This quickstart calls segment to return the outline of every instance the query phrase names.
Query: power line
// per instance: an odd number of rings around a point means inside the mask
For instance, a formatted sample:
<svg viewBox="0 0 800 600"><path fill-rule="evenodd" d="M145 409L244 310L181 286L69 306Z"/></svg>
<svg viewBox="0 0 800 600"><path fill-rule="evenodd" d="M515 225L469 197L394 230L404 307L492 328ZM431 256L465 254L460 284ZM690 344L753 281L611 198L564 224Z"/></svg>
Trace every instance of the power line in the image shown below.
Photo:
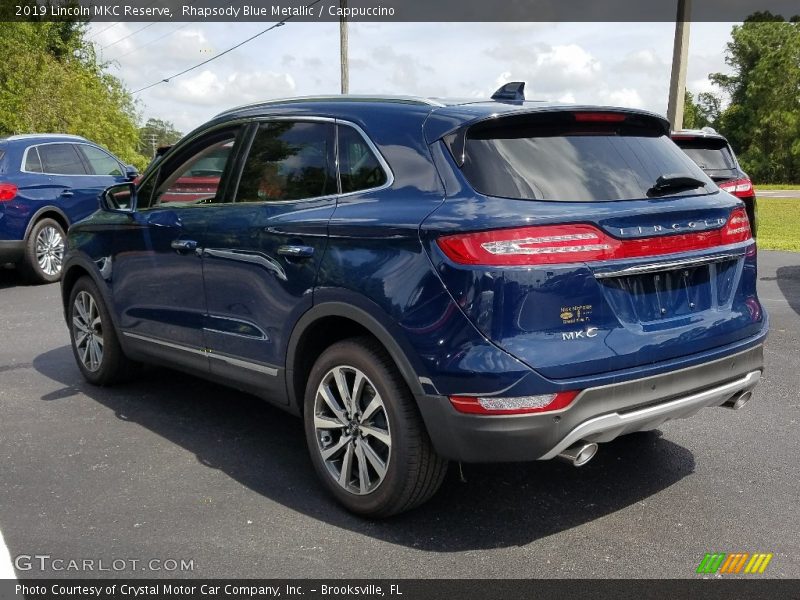
<svg viewBox="0 0 800 600"><path fill-rule="evenodd" d="M188 22L154 39L149 41L134 49L118 57L114 58L114 60L118 60L125 57L137 52L144 48L153 44L185 28L194 22Z"/></svg>
<svg viewBox="0 0 800 600"><path fill-rule="evenodd" d="M104 50L121 42L146 29L162 21L155 21L144 26L117 40L100 48Z"/></svg>
<svg viewBox="0 0 800 600"><path fill-rule="evenodd" d="M92 39L96 38L101 34L106 31L121 24L123 22L120 22L122 21L111 24L110 26L104 28L97 32L92 34L89 39L91 40Z"/></svg>
<svg viewBox="0 0 800 600"><path fill-rule="evenodd" d="M132 94L136 94L156 86L162 83L167 83L176 78L207 64L231 52L266 33L281 26L294 17L290 16L282 20L237 44L210 58L180 72L132 92ZM307 9L317 4L323 0L315 0L304 7Z"/></svg>

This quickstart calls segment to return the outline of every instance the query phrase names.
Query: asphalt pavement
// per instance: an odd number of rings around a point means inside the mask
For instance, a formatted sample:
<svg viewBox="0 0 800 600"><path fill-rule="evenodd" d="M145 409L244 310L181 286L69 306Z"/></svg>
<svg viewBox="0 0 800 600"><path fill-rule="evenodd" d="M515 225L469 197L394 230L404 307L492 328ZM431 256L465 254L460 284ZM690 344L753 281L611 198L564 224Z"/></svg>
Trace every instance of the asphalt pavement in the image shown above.
<svg viewBox="0 0 800 600"><path fill-rule="evenodd" d="M149 368L138 382L112 388L96 388L84 383L74 363L61 311L58 285L25 286L12 271L0 271L0 560L3 538L17 567L19 577L139 576L244 577L428 577L691 577L706 552L773 552L765 577L800 577L800 350L800 253L760 252L760 297L771 316L772 330L766 346L766 372L755 399L739 412L708 408L690 420L666 423L657 433L632 435L601 446L597 458L579 470L559 461L463 467L464 481L453 467L440 493L424 507L384 522L365 521L341 510L317 483L306 450L300 421L253 398L167 369ZM110 571L53 570L70 566L68 560L100 560ZM183 559L190 570L169 571ZM51 557L46 559L15 559L21 555Z"/></svg>

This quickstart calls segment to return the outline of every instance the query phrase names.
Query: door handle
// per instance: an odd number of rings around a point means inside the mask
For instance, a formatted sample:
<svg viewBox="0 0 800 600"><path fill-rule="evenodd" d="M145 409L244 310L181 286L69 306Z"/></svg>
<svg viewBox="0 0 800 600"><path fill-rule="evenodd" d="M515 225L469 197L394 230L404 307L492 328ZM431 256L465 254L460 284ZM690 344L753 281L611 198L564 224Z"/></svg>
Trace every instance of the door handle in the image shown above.
<svg viewBox="0 0 800 600"><path fill-rule="evenodd" d="M74 194L74 192L68 189L65 189L61 192L60 196L63 197L72 197Z"/></svg>
<svg viewBox="0 0 800 600"><path fill-rule="evenodd" d="M278 247L277 252L280 255L292 258L309 258L313 256L314 252L314 247L302 245L282 245Z"/></svg>
<svg viewBox="0 0 800 600"><path fill-rule="evenodd" d="M185 252L189 252L197 250L198 245L197 241L191 240L180 239L176 239L171 242L171 247L180 253Z"/></svg>

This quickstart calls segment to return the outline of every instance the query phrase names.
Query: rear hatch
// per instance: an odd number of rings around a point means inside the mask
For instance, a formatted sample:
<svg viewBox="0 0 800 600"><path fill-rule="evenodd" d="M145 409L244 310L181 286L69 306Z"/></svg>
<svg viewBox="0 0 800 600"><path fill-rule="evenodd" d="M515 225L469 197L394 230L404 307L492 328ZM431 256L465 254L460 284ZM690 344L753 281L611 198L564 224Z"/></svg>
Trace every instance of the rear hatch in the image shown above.
<svg viewBox="0 0 800 600"><path fill-rule="evenodd" d="M539 111L475 121L442 137L433 152L448 188L448 198L422 225L421 235L438 274L461 310L486 337L548 378L562 379L626 369L702 352L759 334L764 319L755 291L755 248L741 202L719 189L668 137L668 123L653 115L626 111Z"/></svg>

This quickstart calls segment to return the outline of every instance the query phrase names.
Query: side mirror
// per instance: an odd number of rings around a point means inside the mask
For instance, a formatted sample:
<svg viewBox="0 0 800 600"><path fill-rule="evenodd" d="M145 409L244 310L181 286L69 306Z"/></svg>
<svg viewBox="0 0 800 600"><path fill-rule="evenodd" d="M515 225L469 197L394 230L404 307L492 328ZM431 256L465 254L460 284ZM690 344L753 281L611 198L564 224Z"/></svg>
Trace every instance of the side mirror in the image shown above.
<svg viewBox="0 0 800 600"><path fill-rule="evenodd" d="M139 172L137 168L133 165L125 165L125 175L128 180L131 181L135 180L139 176Z"/></svg>
<svg viewBox="0 0 800 600"><path fill-rule="evenodd" d="M135 212L136 208L136 186L132 183L125 183L112 186L106 189L99 197L101 209L108 212L131 213Z"/></svg>

